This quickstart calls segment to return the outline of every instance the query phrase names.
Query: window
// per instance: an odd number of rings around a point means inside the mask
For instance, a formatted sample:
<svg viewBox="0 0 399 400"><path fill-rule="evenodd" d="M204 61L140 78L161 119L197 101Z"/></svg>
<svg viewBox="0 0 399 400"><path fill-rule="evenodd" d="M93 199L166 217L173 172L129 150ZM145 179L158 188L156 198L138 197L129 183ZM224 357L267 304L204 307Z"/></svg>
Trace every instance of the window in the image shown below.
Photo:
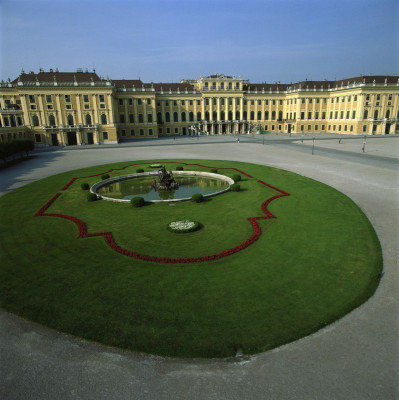
<svg viewBox="0 0 399 400"><path fill-rule="evenodd" d="M157 115L157 119L158 123L162 123L162 116L161 112L158 112Z"/></svg>
<svg viewBox="0 0 399 400"><path fill-rule="evenodd" d="M174 122L178 122L178 113L176 112L174 112L173 117Z"/></svg>
<svg viewBox="0 0 399 400"><path fill-rule="evenodd" d="M318 97L316 100L317 105L318 103L319 105L320 100Z"/></svg>
<svg viewBox="0 0 399 400"><path fill-rule="evenodd" d="M369 101L370 99L370 94L367 94L366 97L366 101Z"/></svg>
<svg viewBox="0 0 399 400"><path fill-rule="evenodd" d="M312 104L312 98L309 98L309 104Z"/></svg>
<svg viewBox="0 0 399 400"><path fill-rule="evenodd" d="M197 105L200 106L201 102L200 100L197 100Z"/></svg>
<svg viewBox="0 0 399 400"><path fill-rule="evenodd" d="M216 82L213 82L212 85L212 89L214 89L215 91L216 87Z"/></svg>
<svg viewBox="0 0 399 400"><path fill-rule="evenodd" d="M119 99L119 105L123 105L123 99Z"/></svg>
<svg viewBox="0 0 399 400"><path fill-rule="evenodd" d="M171 113L167 112L165 114L165 120L166 122L170 122L170 114Z"/></svg>
<svg viewBox="0 0 399 400"><path fill-rule="evenodd" d="M130 135L133 136L135 136L135 130L133 129L130 130Z"/></svg>
<svg viewBox="0 0 399 400"><path fill-rule="evenodd" d="M254 120L254 111L251 111L250 114L250 120Z"/></svg>
<svg viewBox="0 0 399 400"><path fill-rule="evenodd" d="M160 136L161 134L162 136L163 131L164 130L160 127L158 130Z"/></svg>
<svg viewBox="0 0 399 400"><path fill-rule="evenodd" d="M104 131L103 134L103 140L108 140L108 132Z"/></svg>
<svg viewBox="0 0 399 400"><path fill-rule="evenodd" d="M276 111L272 111L272 120L275 120L276 118Z"/></svg>
<svg viewBox="0 0 399 400"><path fill-rule="evenodd" d="M4 126L10 126L9 119L8 117L3 117L4 122ZM32 122L34 125L34 119L35 117L38 118L35 116L33 116L32 118Z"/></svg>
<svg viewBox="0 0 399 400"><path fill-rule="evenodd" d="M101 114L101 124L106 125L107 123L107 116L105 114Z"/></svg>
<svg viewBox="0 0 399 400"><path fill-rule="evenodd" d="M147 121L150 123L154 122L153 121L152 117L152 113L148 113L147 116Z"/></svg>
<svg viewBox="0 0 399 400"><path fill-rule="evenodd" d="M173 103L174 106L177 106L177 100L174 100Z"/></svg>
<svg viewBox="0 0 399 400"><path fill-rule="evenodd" d="M39 120L37 115L33 115L32 118L33 127L34 126L39 126ZM6 126L9 126L8 118L6 117L4 117L4 121Z"/></svg>
<svg viewBox="0 0 399 400"><path fill-rule="evenodd" d="M349 119L350 117L350 111L347 111L346 115L346 119Z"/></svg>
<svg viewBox="0 0 399 400"><path fill-rule="evenodd" d="M232 103L232 98L229 98L228 101L228 105L230 105L231 107Z"/></svg>
<svg viewBox="0 0 399 400"><path fill-rule="evenodd" d="M167 100L165 100L165 106L169 106L169 101Z"/></svg>
<svg viewBox="0 0 399 400"><path fill-rule="evenodd" d="M194 121L194 113L191 111L189 114L189 120L190 122Z"/></svg>
<svg viewBox="0 0 399 400"><path fill-rule="evenodd" d="M120 114L120 123L125 123L125 115L124 114Z"/></svg>
<svg viewBox="0 0 399 400"><path fill-rule="evenodd" d="M197 112L197 121L201 121L201 112Z"/></svg>
<svg viewBox="0 0 399 400"><path fill-rule="evenodd" d="M386 113L385 118L388 119L390 118L390 110L388 110L390 109L386 110Z"/></svg>
<svg viewBox="0 0 399 400"><path fill-rule="evenodd" d="M32 110L36 110L37 106L36 108L36 105L30 105L30 109Z"/></svg>
<svg viewBox="0 0 399 400"><path fill-rule="evenodd" d="M350 132L353 132L353 125L351 125L350 128Z"/></svg>
<svg viewBox="0 0 399 400"><path fill-rule="evenodd" d="M193 104L193 100L189 100L189 105L192 106Z"/></svg>
<svg viewBox="0 0 399 400"><path fill-rule="evenodd" d="M269 104L269 100L265 100L265 105L268 105Z"/></svg>
<svg viewBox="0 0 399 400"><path fill-rule="evenodd" d="M72 105L70 104L66 104L66 108L67 110L71 110L72 109Z"/></svg>
<svg viewBox="0 0 399 400"><path fill-rule="evenodd" d="M72 115L70 114L68 114L67 119L67 125L72 126L74 125L74 119Z"/></svg>
<svg viewBox="0 0 399 400"><path fill-rule="evenodd" d="M126 133L124 129L122 131L121 129L121 134L122 136L126 136Z"/></svg>
<svg viewBox="0 0 399 400"><path fill-rule="evenodd" d="M138 105L141 105L142 103L142 99L139 98L138 101Z"/></svg>
<svg viewBox="0 0 399 400"><path fill-rule="evenodd" d="M228 113L228 119L229 121L233 120L233 113L234 112L230 111Z"/></svg>
<svg viewBox="0 0 399 400"><path fill-rule="evenodd" d="M308 112L308 119L312 119L312 112Z"/></svg>
<svg viewBox="0 0 399 400"><path fill-rule="evenodd" d="M363 132L366 132L367 130L367 125L363 125Z"/></svg>
<svg viewBox="0 0 399 400"><path fill-rule="evenodd" d="M355 119L356 117L356 111L353 111L352 114L352 119Z"/></svg>
<svg viewBox="0 0 399 400"><path fill-rule="evenodd" d="M357 95L354 96L354 101L357 101Z"/></svg>
<svg viewBox="0 0 399 400"><path fill-rule="evenodd" d="M213 120L217 120L217 112L215 111L213 111Z"/></svg>
<svg viewBox="0 0 399 400"><path fill-rule="evenodd" d="M205 105L208 106L209 106L209 98L206 98L205 101Z"/></svg>
<svg viewBox="0 0 399 400"><path fill-rule="evenodd" d="M240 120L240 111L236 111L236 117L235 115L236 120Z"/></svg>
<svg viewBox="0 0 399 400"><path fill-rule="evenodd" d="M41 142L41 135L39 134L35 134L35 141L37 142Z"/></svg>
<svg viewBox="0 0 399 400"><path fill-rule="evenodd" d="M261 115L261 111L258 111L257 116L257 120L261 120L262 119Z"/></svg>
<svg viewBox="0 0 399 400"><path fill-rule="evenodd" d="M251 105L254 105L254 100L251 100Z"/></svg>
<svg viewBox="0 0 399 400"><path fill-rule="evenodd" d="M352 101L351 100L351 96L348 96L348 102Z"/></svg>
<svg viewBox="0 0 399 400"><path fill-rule="evenodd" d="M367 119L368 117L368 110L364 110L363 119Z"/></svg>
<svg viewBox="0 0 399 400"><path fill-rule="evenodd" d="M331 103L334 103L334 98L331 98Z"/></svg>
<svg viewBox="0 0 399 400"><path fill-rule="evenodd" d="M143 123L143 114L139 113L141 114L138 114L139 118L139 123Z"/></svg>
<svg viewBox="0 0 399 400"><path fill-rule="evenodd" d="M47 104L47 109L52 110L53 109L53 105L51 104Z"/></svg>
<svg viewBox="0 0 399 400"><path fill-rule="evenodd" d="M338 111L335 111L335 119L338 119Z"/></svg>
<svg viewBox="0 0 399 400"><path fill-rule="evenodd" d="M169 127L167 128L166 129L166 133L169 134L171 133L169 132L171 132Z"/></svg>
<svg viewBox="0 0 399 400"><path fill-rule="evenodd" d="M100 104L100 108L103 109L105 108L105 104L101 103L103 104Z"/></svg>
<svg viewBox="0 0 399 400"><path fill-rule="evenodd" d="M140 129L139 132L140 136L143 136L144 134L144 129Z"/></svg>
<svg viewBox="0 0 399 400"><path fill-rule="evenodd" d="M344 132L348 131L347 130L347 125L344 125Z"/></svg>
<svg viewBox="0 0 399 400"><path fill-rule="evenodd" d="M305 113L303 112L301 112L301 118L299 119L304 119L305 117Z"/></svg>
<svg viewBox="0 0 399 400"><path fill-rule="evenodd" d="M378 119L378 110L375 110L374 115L374 119Z"/></svg>
<svg viewBox="0 0 399 400"><path fill-rule="evenodd" d="M91 116L90 114L86 114L86 125L92 125L92 121Z"/></svg>
<svg viewBox="0 0 399 400"><path fill-rule="evenodd" d="M301 101L302 104L305 104L305 98L302 98Z"/></svg>
<svg viewBox="0 0 399 400"><path fill-rule="evenodd" d="M153 129L151 128L150 127L148 133L150 136L153 135Z"/></svg>
<svg viewBox="0 0 399 400"><path fill-rule="evenodd" d="M129 114L129 123L134 123L134 115L133 114Z"/></svg>
<svg viewBox="0 0 399 400"><path fill-rule="evenodd" d="M243 101L243 105L247 105L247 101L245 98Z"/></svg>
<svg viewBox="0 0 399 400"><path fill-rule="evenodd" d="M183 112L181 114L181 121L184 122L186 121L186 114L187 113Z"/></svg>
<svg viewBox="0 0 399 400"><path fill-rule="evenodd" d="M52 115L49 115L49 125L51 126L55 126L56 124L54 115L50 114Z"/></svg>
<svg viewBox="0 0 399 400"><path fill-rule="evenodd" d="M35 96L33 95L29 95L29 101L30 103L34 103L35 101ZM7 100L6 103L7 105Z"/></svg>
<svg viewBox="0 0 399 400"><path fill-rule="evenodd" d="M205 114L205 120L208 121L210 120L209 111L206 111Z"/></svg>
<svg viewBox="0 0 399 400"><path fill-rule="evenodd" d="M247 120L247 111L244 111L243 114L243 120Z"/></svg>
<svg viewBox="0 0 399 400"><path fill-rule="evenodd" d="M276 103L276 101L274 100L272 100L272 105L275 105Z"/></svg>
<svg viewBox="0 0 399 400"><path fill-rule="evenodd" d="M343 119L344 115L344 111L341 111L340 114L340 119Z"/></svg>
<svg viewBox="0 0 399 400"><path fill-rule="evenodd" d="M217 99L215 98L213 98L213 105L216 106L217 104Z"/></svg>
<svg viewBox="0 0 399 400"><path fill-rule="evenodd" d="M319 119L319 112L315 112L315 119Z"/></svg>
<svg viewBox="0 0 399 400"><path fill-rule="evenodd" d="M52 101L52 96L50 95L46 95L46 101L47 103L51 103Z"/></svg>
<svg viewBox="0 0 399 400"><path fill-rule="evenodd" d="M377 96L376 100L379 101L380 99L380 94L377 94Z"/></svg>
<svg viewBox="0 0 399 400"><path fill-rule="evenodd" d="M147 105L151 105L151 100L149 97L147 100Z"/></svg>
<svg viewBox="0 0 399 400"><path fill-rule="evenodd" d="M224 106L225 104L225 100L226 99L222 98L219 100L221 101L221 105Z"/></svg>
<svg viewBox="0 0 399 400"><path fill-rule="evenodd" d="M205 82L205 84L204 88L207 89L208 89L208 82Z"/></svg>
<svg viewBox="0 0 399 400"><path fill-rule="evenodd" d="M236 100L236 105L240 105L240 100L238 97Z"/></svg>
<svg viewBox="0 0 399 400"><path fill-rule="evenodd" d="M220 88L223 89L224 89L224 83L223 81L220 85Z"/></svg>
<svg viewBox="0 0 399 400"><path fill-rule="evenodd" d="M315 131L318 131L318 125L315 125Z"/></svg>
<svg viewBox="0 0 399 400"><path fill-rule="evenodd" d="M87 95L83 95L83 101L85 102L89 102L89 96Z"/></svg>
<svg viewBox="0 0 399 400"><path fill-rule="evenodd" d="M65 102L69 103L71 101L70 96L71 95L64 95Z"/></svg>

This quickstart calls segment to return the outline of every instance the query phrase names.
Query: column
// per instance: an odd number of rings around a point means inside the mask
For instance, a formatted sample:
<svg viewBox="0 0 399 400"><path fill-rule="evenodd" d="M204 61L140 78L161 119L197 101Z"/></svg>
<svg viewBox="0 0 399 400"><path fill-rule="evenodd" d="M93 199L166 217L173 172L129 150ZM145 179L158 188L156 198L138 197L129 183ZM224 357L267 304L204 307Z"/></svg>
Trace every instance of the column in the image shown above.
<svg viewBox="0 0 399 400"><path fill-rule="evenodd" d="M57 113L58 125L64 125L64 121L63 121L61 109L60 96L61 95L57 94L55 95L56 99L56 106L57 110L56 111Z"/></svg>

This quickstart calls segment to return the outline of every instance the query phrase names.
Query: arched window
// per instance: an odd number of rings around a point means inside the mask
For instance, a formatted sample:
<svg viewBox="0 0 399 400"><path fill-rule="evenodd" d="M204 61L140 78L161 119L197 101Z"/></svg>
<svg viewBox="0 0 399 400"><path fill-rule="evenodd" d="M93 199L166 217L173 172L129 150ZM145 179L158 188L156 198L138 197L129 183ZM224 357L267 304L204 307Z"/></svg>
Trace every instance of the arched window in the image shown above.
<svg viewBox="0 0 399 400"><path fill-rule="evenodd" d="M181 114L181 121L184 122L186 121L186 113L183 111Z"/></svg>
<svg viewBox="0 0 399 400"><path fill-rule="evenodd" d="M178 113L176 112L175 111L173 115L174 121L174 122L178 122Z"/></svg>
<svg viewBox="0 0 399 400"><path fill-rule="evenodd" d="M258 111L257 116L257 120L261 120L262 119L262 115L261 117L262 114L261 111Z"/></svg>
<svg viewBox="0 0 399 400"><path fill-rule="evenodd" d="M272 118L270 119L275 120L276 118L276 111L272 111Z"/></svg>
<svg viewBox="0 0 399 400"><path fill-rule="evenodd" d="M368 117L368 110L366 110L368 109L364 110L363 119L367 119Z"/></svg>
<svg viewBox="0 0 399 400"><path fill-rule="evenodd" d="M171 113L167 112L165 114L165 120L166 122L170 122L170 114Z"/></svg>
<svg viewBox="0 0 399 400"><path fill-rule="evenodd" d="M269 111L265 111L265 120L269 120Z"/></svg>
<svg viewBox="0 0 399 400"><path fill-rule="evenodd" d="M197 121L201 121L201 112L197 112Z"/></svg>
<svg viewBox="0 0 399 400"><path fill-rule="evenodd" d="M247 111L244 111L243 114L243 120L247 120Z"/></svg>
<svg viewBox="0 0 399 400"><path fill-rule="evenodd" d="M283 112L281 111L279 111L278 121L282 121L283 117Z"/></svg>
<svg viewBox="0 0 399 400"><path fill-rule="evenodd" d="M236 120L240 120L240 111L236 111L236 115L235 118Z"/></svg>
<svg viewBox="0 0 399 400"><path fill-rule="evenodd" d="M390 110L388 110L390 109L386 110L386 113L385 118L388 119L390 118Z"/></svg>
<svg viewBox="0 0 399 400"><path fill-rule="evenodd" d="M194 114L195 113L191 112L189 114L189 120L190 122L194 121Z"/></svg>
<svg viewBox="0 0 399 400"><path fill-rule="evenodd" d="M374 118L375 120L378 119L378 110L375 110L374 114Z"/></svg>
<svg viewBox="0 0 399 400"><path fill-rule="evenodd" d="M158 123L162 123L162 114L163 113L159 112L157 114L157 121Z"/></svg>
<svg viewBox="0 0 399 400"><path fill-rule="evenodd" d="M86 114L86 125L92 125L92 120L90 114Z"/></svg>
<svg viewBox="0 0 399 400"><path fill-rule="evenodd" d="M221 111L221 116L220 117L223 122L225 119L225 112L223 111Z"/></svg>
<svg viewBox="0 0 399 400"><path fill-rule="evenodd" d="M210 120L209 111L206 111L205 114L205 120L208 121Z"/></svg>
<svg viewBox="0 0 399 400"><path fill-rule="evenodd" d="M215 122L217 119L217 112L215 111L213 111L212 118Z"/></svg>
<svg viewBox="0 0 399 400"><path fill-rule="evenodd" d="M106 125L107 123L107 119L106 114L101 114L101 124Z"/></svg>
<svg viewBox="0 0 399 400"><path fill-rule="evenodd" d="M67 117L67 125L72 126L74 125L74 120L72 115L70 113Z"/></svg>
<svg viewBox="0 0 399 400"><path fill-rule="evenodd" d="M50 126L54 126L56 125L55 120L55 119L54 115L50 114L52 115L49 115L49 124Z"/></svg>
<svg viewBox="0 0 399 400"><path fill-rule="evenodd" d="M254 111L251 111L250 114L250 120L254 120Z"/></svg>
<svg viewBox="0 0 399 400"><path fill-rule="evenodd" d="M39 120L37 115L33 115L32 118L33 127L34 126L39 126Z"/></svg>
<svg viewBox="0 0 399 400"><path fill-rule="evenodd" d="M231 120L229 121L233 120L233 115L232 111L229 111L228 114L228 120Z"/></svg>

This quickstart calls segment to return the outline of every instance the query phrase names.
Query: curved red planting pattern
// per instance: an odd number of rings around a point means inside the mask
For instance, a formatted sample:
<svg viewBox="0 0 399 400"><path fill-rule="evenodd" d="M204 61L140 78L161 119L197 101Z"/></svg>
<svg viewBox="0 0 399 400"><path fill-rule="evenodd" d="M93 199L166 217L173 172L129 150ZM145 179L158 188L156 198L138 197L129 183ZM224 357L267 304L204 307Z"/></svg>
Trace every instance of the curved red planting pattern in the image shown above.
<svg viewBox="0 0 399 400"><path fill-rule="evenodd" d="M78 226L79 232L78 238L82 238L103 236L107 245L120 254L134 258L139 260L163 263L186 263L203 262L215 260L231 255L246 248L256 241L261 236L261 229L257 221L261 219L268 219L277 218L267 209L270 202L278 198L291 195L290 194L271 185L263 181L259 180L257 182L266 186L280 193L268 199L261 204L261 209L266 216L249 217L248 220L253 227L253 231L252 235L239 245L215 254L196 257L180 258L173 258L153 256L137 253L133 251L122 248L116 243L111 232L105 232L87 233L86 224L81 220L72 216L62 214L45 212L62 193L57 193L43 206L36 212L35 216L49 216L63 218L72 221ZM116 169L112 168L107 171L83 177L74 177L61 189L64 191L74 182L78 179L93 177L102 175L113 171L126 169L127 167L145 164L143 163L136 163L127 165L121 168ZM252 179L252 176L236 168L222 167L216 167L219 169L227 169L235 171ZM206 168L216 168L199 164L192 164L180 162L162 162L169 163L181 164Z"/></svg>

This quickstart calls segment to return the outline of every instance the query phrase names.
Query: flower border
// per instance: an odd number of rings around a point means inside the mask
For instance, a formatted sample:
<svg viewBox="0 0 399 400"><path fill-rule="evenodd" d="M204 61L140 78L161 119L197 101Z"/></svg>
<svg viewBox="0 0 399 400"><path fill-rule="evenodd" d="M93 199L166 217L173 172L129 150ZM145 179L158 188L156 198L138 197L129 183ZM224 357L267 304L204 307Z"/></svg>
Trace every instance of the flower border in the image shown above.
<svg viewBox="0 0 399 400"><path fill-rule="evenodd" d="M55 213L46 213L45 211L57 200L61 193L57 193L44 205L35 213L35 216L46 216L63 218L75 223L77 225L79 232L78 238L83 238L103 236L106 243L110 248L120 254L140 260L153 262L174 264L187 263L206 262L216 260L236 253L246 248L258 240L261 234L261 229L257 220L277 218L267 209L270 202L278 198L291 195L290 194L271 185L263 181L259 180L257 182L266 186L278 192L278 194L269 198L261 204L261 209L265 216L249 217L248 220L253 227L253 231L252 235L239 245L215 254L197 257L179 258L160 257L142 254L120 247L115 241L111 232L104 232L88 233L85 222L72 216ZM98 176L114 171L123 170L131 166L146 164L155 164L150 162L146 163L141 163L127 164L121 168L113 168L101 173L80 177L73 177L60 191L66 191L76 180L81 179ZM182 164L192 166L198 166L204 168L216 168L200 164L168 161L163 164ZM251 175L234 167L217 167L220 169L225 169L234 170L239 173L253 179Z"/></svg>

